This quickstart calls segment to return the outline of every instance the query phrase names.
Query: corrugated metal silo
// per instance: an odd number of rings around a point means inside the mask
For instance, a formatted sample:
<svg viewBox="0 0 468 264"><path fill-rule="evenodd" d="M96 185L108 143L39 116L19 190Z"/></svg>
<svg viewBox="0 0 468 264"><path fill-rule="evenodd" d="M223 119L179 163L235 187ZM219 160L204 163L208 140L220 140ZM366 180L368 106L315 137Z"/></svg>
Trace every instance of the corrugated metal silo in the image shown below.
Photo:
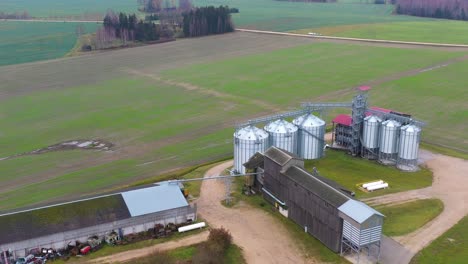
<svg viewBox="0 0 468 264"><path fill-rule="evenodd" d="M404 170L412 171L417 169L417 163L421 130L419 127L418 127L412 124L401 127L399 147L398 158L398 163L397 167Z"/></svg>
<svg viewBox="0 0 468 264"><path fill-rule="evenodd" d="M382 120L378 116L371 115L364 118L363 126L362 141L362 146L363 148L361 152L362 156L371 159L377 158L378 154L378 149L380 145L379 138L379 133Z"/></svg>
<svg viewBox="0 0 468 264"><path fill-rule="evenodd" d="M321 119L317 117L312 114L306 114L301 116L300 116L293 120L293 124L299 128L298 132L297 151L298 155L302 158L307 159L317 159L323 156L325 129L326 123Z"/></svg>
<svg viewBox="0 0 468 264"><path fill-rule="evenodd" d="M240 173L245 173L245 167L242 165L249 160L254 154L258 152L263 153L269 146L269 134L265 131L254 126L249 125L238 130L234 133L234 170Z"/></svg>
<svg viewBox="0 0 468 264"><path fill-rule="evenodd" d="M398 151L399 137L401 124L394 120L387 120L381 123L380 134L380 144L379 157L379 161L385 164L393 164L396 162L396 158Z"/></svg>
<svg viewBox="0 0 468 264"><path fill-rule="evenodd" d="M285 150L293 153L297 153L297 142L298 128L294 125L282 119L278 119L278 120L271 122L264 127L265 131L269 132L269 138L270 146L274 146Z"/></svg>

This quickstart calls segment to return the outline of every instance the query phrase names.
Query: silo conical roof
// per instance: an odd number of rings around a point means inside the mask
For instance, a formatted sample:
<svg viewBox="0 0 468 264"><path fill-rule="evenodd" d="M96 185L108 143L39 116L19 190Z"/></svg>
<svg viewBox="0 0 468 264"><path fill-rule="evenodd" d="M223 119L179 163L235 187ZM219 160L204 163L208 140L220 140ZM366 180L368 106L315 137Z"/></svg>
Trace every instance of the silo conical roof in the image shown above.
<svg viewBox="0 0 468 264"><path fill-rule="evenodd" d="M297 131L298 129L296 126L289 122L283 119L278 119L278 120L271 122L270 123L266 125L264 129L268 132L277 133L292 133Z"/></svg>
<svg viewBox="0 0 468 264"><path fill-rule="evenodd" d="M251 125L250 125L240 129L234 133L234 137L244 140L261 140L267 138L269 136L267 132L261 129Z"/></svg>
<svg viewBox="0 0 468 264"><path fill-rule="evenodd" d="M305 128L310 127L319 127L325 125L325 121L312 114L308 113L310 114L307 114L300 116L293 120L293 124L299 127Z"/></svg>

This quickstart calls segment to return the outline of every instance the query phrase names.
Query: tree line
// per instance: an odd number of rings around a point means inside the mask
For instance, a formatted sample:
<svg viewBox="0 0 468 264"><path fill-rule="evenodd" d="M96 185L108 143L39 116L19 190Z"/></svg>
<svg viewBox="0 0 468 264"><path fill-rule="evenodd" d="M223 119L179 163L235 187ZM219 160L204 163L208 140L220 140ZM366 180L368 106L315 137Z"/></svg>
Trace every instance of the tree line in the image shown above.
<svg viewBox="0 0 468 264"><path fill-rule="evenodd" d="M397 0L395 11L398 14L417 16L438 18L460 20L468 20L468 0Z"/></svg>
<svg viewBox="0 0 468 264"><path fill-rule="evenodd" d="M16 12L12 13L0 12L0 19L31 19L31 17L27 11L22 11L24 12Z"/></svg>
<svg viewBox="0 0 468 264"><path fill-rule="evenodd" d="M338 1L336 0L277 0L275 1L280 1L297 2L308 2L325 3L334 3Z"/></svg>
<svg viewBox="0 0 468 264"><path fill-rule="evenodd" d="M192 9L182 14L183 18L183 31L185 37L196 37L200 36L225 33L234 31L234 27L230 17L231 9L227 6L214 7L213 5L208 7L201 7Z"/></svg>
<svg viewBox="0 0 468 264"><path fill-rule="evenodd" d="M108 11L103 20L103 26L96 31L96 48L99 49L106 48L113 45L116 40L120 40L124 46L129 42L137 41L142 42L156 41L162 39L172 39L174 34L173 30L170 26L163 24L156 24L151 21L145 21L137 18L136 14L129 14L121 13L117 14L111 11Z"/></svg>

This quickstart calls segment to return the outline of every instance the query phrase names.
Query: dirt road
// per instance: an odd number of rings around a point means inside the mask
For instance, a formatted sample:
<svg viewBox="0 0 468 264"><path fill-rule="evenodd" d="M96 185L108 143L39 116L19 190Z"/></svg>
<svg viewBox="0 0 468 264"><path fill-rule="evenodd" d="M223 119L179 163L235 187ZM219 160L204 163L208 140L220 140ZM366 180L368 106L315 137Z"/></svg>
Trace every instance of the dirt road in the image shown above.
<svg viewBox="0 0 468 264"><path fill-rule="evenodd" d="M245 204L241 204L233 208L227 208L221 205L220 201L224 198L225 192L225 188L222 181L213 181L209 180L202 183L201 195L198 201L199 214L212 226L217 227L225 227L230 231L236 244L243 248L245 257L248 263L262 264L285 263L313 263L314 261L310 259L306 259L304 255L285 228L278 223L272 216L267 213ZM221 175L225 169L232 167L233 162L229 161L212 168L206 173L205 177L217 175Z"/></svg>
<svg viewBox="0 0 468 264"><path fill-rule="evenodd" d="M243 29L237 28L236 31L243 32L258 34L264 34L285 36L292 37L312 38L316 40L321 41L347 43L358 43L378 45L382 44L389 47L392 46L402 48L412 48L419 47L440 48L458 50L468 50L468 45L459 44L441 43L414 42L408 41L383 40L377 39L366 39L358 38L340 37L317 35L312 36L310 35L293 33L285 32L267 31L261 30Z"/></svg>
<svg viewBox="0 0 468 264"><path fill-rule="evenodd" d="M173 249L180 247L188 246L200 243L207 240L209 232L206 231L201 233L183 238L178 240L171 241L159 244L149 247L133 250L127 251L120 253L112 255L91 260L87 263L117 263L128 262L136 258L140 258L151 254L156 251L165 251Z"/></svg>
<svg viewBox="0 0 468 264"><path fill-rule="evenodd" d="M392 204L399 203L410 200L435 197L442 200L444 204L444 210L439 216L419 229L407 235L393 238L403 246L402 252L383 252L382 263L408 263L415 254L449 229L465 216L468 214L468 193L465 188L468 184L468 161L462 159L431 153L421 149L420 156L428 167L434 172L434 181L432 186L427 188L377 197L365 200L371 204Z"/></svg>

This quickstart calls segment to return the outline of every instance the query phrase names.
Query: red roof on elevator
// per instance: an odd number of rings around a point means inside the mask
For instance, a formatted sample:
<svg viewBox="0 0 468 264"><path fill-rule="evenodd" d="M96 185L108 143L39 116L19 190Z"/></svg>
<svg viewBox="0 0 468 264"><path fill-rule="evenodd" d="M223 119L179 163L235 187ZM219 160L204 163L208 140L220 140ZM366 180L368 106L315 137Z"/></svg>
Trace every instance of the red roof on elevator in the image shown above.
<svg viewBox="0 0 468 264"><path fill-rule="evenodd" d="M342 124L340 125L350 126L352 122L352 119L350 115L343 114L339 114L339 115L335 117L332 121L333 123Z"/></svg>

